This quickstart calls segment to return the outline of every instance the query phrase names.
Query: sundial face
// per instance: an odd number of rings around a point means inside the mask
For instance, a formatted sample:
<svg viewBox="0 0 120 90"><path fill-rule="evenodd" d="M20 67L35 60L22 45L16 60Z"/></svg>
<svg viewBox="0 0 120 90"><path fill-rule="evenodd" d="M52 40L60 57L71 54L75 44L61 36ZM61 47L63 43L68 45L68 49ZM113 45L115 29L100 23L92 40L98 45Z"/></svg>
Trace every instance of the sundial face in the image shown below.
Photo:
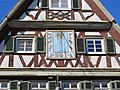
<svg viewBox="0 0 120 90"><path fill-rule="evenodd" d="M66 31L68 30L51 30L53 31L49 30L47 32L47 39L46 37L47 43L47 58L54 59L70 59L75 58L75 54L74 43L74 31L72 30Z"/></svg>

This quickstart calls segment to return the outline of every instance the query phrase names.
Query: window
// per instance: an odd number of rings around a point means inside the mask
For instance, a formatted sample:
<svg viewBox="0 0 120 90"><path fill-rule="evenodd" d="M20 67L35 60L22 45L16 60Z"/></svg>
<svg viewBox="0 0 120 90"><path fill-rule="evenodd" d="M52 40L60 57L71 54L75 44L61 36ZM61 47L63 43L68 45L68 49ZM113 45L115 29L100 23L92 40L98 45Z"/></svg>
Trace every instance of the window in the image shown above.
<svg viewBox="0 0 120 90"><path fill-rule="evenodd" d="M86 43L87 53L90 54L101 54L99 53L103 54L102 53L104 54L104 44L103 39L86 39Z"/></svg>
<svg viewBox="0 0 120 90"><path fill-rule="evenodd" d="M53 9L56 10L54 9L58 10L56 9L63 10L63 9L70 10L71 8L71 0L50 0L49 4L50 8L51 9Z"/></svg>
<svg viewBox="0 0 120 90"><path fill-rule="evenodd" d="M84 54L82 53L87 54L115 54L116 53L115 46L115 42L113 38L109 37L105 38L77 38L76 41L76 50L77 54Z"/></svg>
<svg viewBox="0 0 120 90"><path fill-rule="evenodd" d="M0 90L8 90L8 82L0 82Z"/></svg>
<svg viewBox="0 0 120 90"><path fill-rule="evenodd" d="M33 82L31 83L32 87L32 90L47 90L46 87L46 83L48 82Z"/></svg>
<svg viewBox="0 0 120 90"><path fill-rule="evenodd" d="M94 82L93 84L94 90L108 90L109 89L109 85L108 82L102 81L104 82Z"/></svg>
<svg viewBox="0 0 120 90"><path fill-rule="evenodd" d="M47 45L47 58L52 59L64 59L62 58L67 59L75 59L75 52L74 37L74 31L72 30L67 31L69 30L47 30L47 39L46 37Z"/></svg>
<svg viewBox="0 0 120 90"><path fill-rule="evenodd" d="M63 85L64 90L78 90L77 85L78 82L64 82Z"/></svg>
<svg viewBox="0 0 120 90"><path fill-rule="evenodd" d="M110 82L111 90L120 90L120 81L114 80L116 81L112 81Z"/></svg>
<svg viewBox="0 0 120 90"><path fill-rule="evenodd" d="M19 53L33 52L34 52L34 38L16 38L16 52Z"/></svg>

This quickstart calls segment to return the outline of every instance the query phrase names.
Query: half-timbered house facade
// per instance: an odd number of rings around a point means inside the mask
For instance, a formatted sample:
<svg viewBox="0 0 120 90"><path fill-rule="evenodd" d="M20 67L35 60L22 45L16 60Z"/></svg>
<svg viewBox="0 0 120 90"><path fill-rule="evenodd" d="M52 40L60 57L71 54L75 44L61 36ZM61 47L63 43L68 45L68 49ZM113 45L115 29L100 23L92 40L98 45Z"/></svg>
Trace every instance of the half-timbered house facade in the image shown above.
<svg viewBox="0 0 120 90"><path fill-rule="evenodd" d="M13 8L0 25L0 90L120 90L120 29L114 19L110 14L104 7L99 0L22 0L17 3L15 7Z"/></svg>

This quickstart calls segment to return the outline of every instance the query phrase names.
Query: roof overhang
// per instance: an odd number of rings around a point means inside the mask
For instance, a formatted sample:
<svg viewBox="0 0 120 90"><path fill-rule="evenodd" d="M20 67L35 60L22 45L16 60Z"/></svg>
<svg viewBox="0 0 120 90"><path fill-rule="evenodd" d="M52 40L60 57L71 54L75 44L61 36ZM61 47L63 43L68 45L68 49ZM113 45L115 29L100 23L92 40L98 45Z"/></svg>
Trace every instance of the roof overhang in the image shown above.
<svg viewBox="0 0 120 90"><path fill-rule="evenodd" d="M106 68L96 68L98 69L94 68L0 68L0 76L7 76L5 77L10 76L57 76L55 75L64 76L75 76L85 77L87 76L92 77L96 76L94 77L119 77L120 75L120 69L118 68L113 68L115 69L109 68L104 69Z"/></svg>
<svg viewBox="0 0 120 90"><path fill-rule="evenodd" d="M93 30L99 30L97 29L103 30L107 30L105 29L109 30L111 28L112 24L112 22L102 21L24 21L12 20L14 21L10 21L6 24L8 24L10 28L21 28L26 29L30 28L35 29L77 29L82 30L80 29L84 30L88 30L92 29Z"/></svg>

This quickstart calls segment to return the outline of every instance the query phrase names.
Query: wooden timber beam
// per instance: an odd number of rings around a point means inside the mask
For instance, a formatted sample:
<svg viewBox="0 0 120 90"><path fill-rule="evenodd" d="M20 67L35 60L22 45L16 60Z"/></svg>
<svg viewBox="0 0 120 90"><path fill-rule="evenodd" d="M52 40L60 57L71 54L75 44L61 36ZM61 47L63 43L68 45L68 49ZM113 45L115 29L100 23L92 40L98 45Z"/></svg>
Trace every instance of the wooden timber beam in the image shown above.
<svg viewBox="0 0 120 90"><path fill-rule="evenodd" d="M112 22L102 21L103 22L91 21L16 21L12 20L14 21L10 21L7 23L10 28L27 29L31 28L34 29L53 29L51 30L56 29L72 29L76 30L74 29L83 30L109 30L112 26Z"/></svg>

